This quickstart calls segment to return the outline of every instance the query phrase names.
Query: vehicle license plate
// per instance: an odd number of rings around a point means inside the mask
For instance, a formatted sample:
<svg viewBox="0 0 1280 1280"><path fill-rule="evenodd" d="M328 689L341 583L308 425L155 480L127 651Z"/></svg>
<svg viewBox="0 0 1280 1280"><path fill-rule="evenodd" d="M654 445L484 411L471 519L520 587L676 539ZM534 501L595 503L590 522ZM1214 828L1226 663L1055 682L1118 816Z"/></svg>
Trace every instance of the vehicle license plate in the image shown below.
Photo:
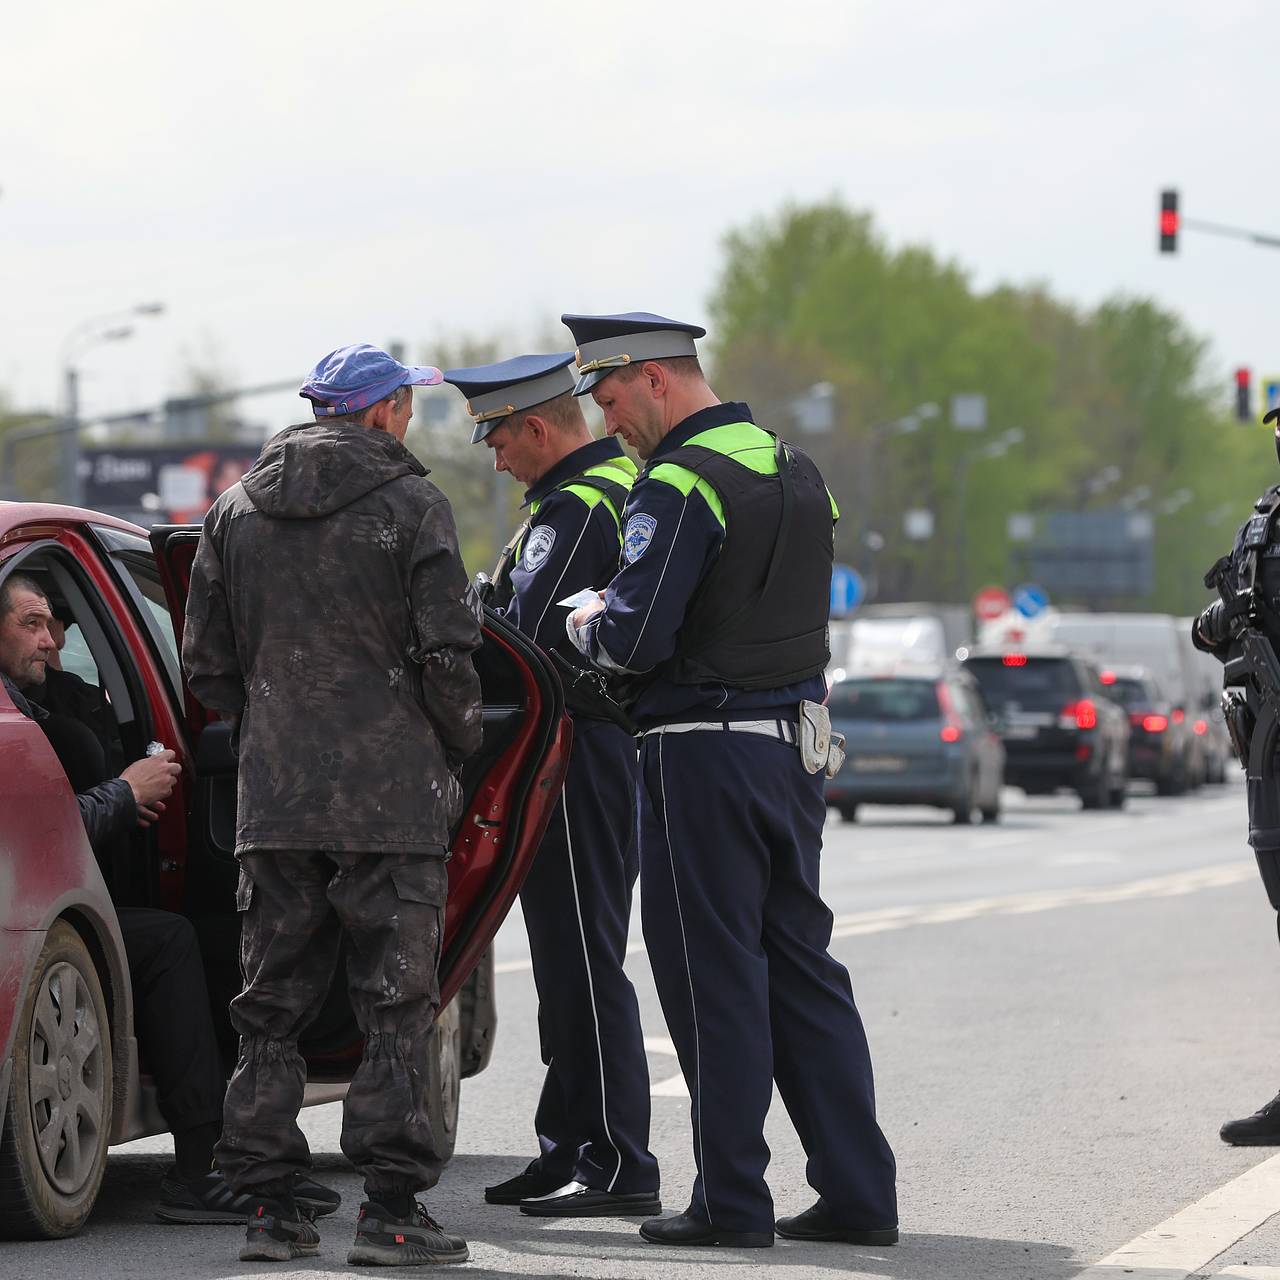
<svg viewBox="0 0 1280 1280"><path fill-rule="evenodd" d="M1007 725L1004 732L1004 738L1011 740L1030 740L1036 738L1039 731L1035 725Z"/></svg>
<svg viewBox="0 0 1280 1280"><path fill-rule="evenodd" d="M891 772L904 770L908 764L904 757L888 756L857 756L853 762L855 770L862 772Z"/></svg>

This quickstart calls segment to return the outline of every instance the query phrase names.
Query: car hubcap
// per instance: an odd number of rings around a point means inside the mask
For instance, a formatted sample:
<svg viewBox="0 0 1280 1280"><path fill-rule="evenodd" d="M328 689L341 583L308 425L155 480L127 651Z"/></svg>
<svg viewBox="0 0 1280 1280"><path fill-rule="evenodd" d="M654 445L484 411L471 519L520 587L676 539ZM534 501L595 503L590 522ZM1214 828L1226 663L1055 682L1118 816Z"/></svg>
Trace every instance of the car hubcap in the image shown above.
<svg viewBox="0 0 1280 1280"><path fill-rule="evenodd" d="M105 1140L102 1127L104 1065L102 1039L92 998L81 973L73 965L60 961L46 972L38 992L32 1021L29 1060L29 1090L32 1116L41 1164L51 1184L63 1194L73 1194L86 1184L95 1166L101 1142Z"/></svg>

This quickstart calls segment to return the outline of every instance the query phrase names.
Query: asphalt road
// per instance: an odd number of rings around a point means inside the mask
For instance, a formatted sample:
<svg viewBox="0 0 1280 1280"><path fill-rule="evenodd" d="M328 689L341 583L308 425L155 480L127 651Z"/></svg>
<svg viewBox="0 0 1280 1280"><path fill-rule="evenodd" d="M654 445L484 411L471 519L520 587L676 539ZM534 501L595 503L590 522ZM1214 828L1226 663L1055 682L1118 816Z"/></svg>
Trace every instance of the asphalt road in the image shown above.
<svg viewBox="0 0 1280 1280"><path fill-rule="evenodd" d="M1068 797L1028 800L1011 791L999 826L958 828L929 810L873 808L853 827L832 818L824 858L824 890L837 919L833 951L850 969L875 1058L881 1120L899 1160L903 1240L892 1250L784 1243L770 1251L667 1250L641 1243L630 1221L542 1222L482 1203L481 1187L519 1170L535 1151L531 1122L540 1081L533 988L521 922L510 919L499 940L501 1022L493 1065L464 1088L459 1151L429 1205L450 1229L468 1236L475 1274L604 1277L747 1275L781 1264L792 1277L1071 1277L1156 1229L1146 1270L1114 1264L1089 1275L1207 1276L1246 1262L1255 1277L1280 1264L1280 1222L1266 1226L1271 1150L1227 1148L1216 1137L1222 1120L1252 1111L1280 1088L1280 960L1274 922L1244 840L1243 789L1238 783L1176 800L1133 794L1123 812L1082 813ZM113 1152L100 1205L83 1235L69 1242L0 1245L0 1276L219 1277L267 1271L279 1276L342 1270L360 1184L338 1153L336 1106L305 1116L320 1170L345 1196L344 1210L323 1224L323 1256L309 1269L237 1263L237 1228L164 1228L149 1221L149 1203L166 1162L164 1141L148 1140ZM663 1166L663 1200L671 1211L684 1208L693 1174L687 1104L641 948L637 921L631 971L640 994L654 1088L652 1145ZM780 1103L769 1116L770 1182L779 1214L808 1206L803 1155ZM1189 1263L1162 1261L1176 1236Z"/></svg>

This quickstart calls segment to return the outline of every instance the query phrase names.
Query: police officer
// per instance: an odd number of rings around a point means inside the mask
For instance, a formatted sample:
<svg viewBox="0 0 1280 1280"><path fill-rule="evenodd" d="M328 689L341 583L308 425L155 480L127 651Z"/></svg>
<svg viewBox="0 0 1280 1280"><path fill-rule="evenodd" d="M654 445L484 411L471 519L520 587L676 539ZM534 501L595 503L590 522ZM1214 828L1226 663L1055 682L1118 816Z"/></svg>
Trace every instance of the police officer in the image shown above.
<svg viewBox="0 0 1280 1280"><path fill-rule="evenodd" d="M623 969L637 859L634 839L636 748L632 735L577 696L581 682L565 672L566 696L576 727L565 789L521 894L539 1001L539 1022L547 1073L534 1121L540 1152L523 1173L485 1190L489 1204L520 1204L523 1213L538 1216L651 1215L660 1212L658 1164L647 1148L651 1097L636 995ZM592 439L575 397L572 353L519 356L494 365L448 370L444 377L466 395L475 426L472 440L491 449L495 466L526 486L523 521L496 570L492 601L499 612L547 651L558 651L580 670L586 663L566 639L562 598L604 586L618 569L620 517L636 468L615 439Z"/></svg>
<svg viewBox="0 0 1280 1280"><path fill-rule="evenodd" d="M595 603L572 613L567 627L576 646L602 669L637 683L632 711L642 728L640 830L645 939L660 998L691 1096L696 1179L686 1212L642 1224L642 1237L663 1244L767 1246L774 1242L774 1206L763 1176L770 1156L762 1132L775 1080L809 1157L808 1178L820 1197L809 1209L775 1224L786 1237L888 1245L898 1240L894 1157L876 1121L869 1051L846 971L827 952L833 918L818 893L820 843L825 814L822 773L833 755L823 701L834 506L813 461L755 425L745 403L720 403L703 377L694 346L704 329L644 312L608 316L564 315L578 345L576 394L592 394L612 435L619 435L646 460L626 506L621 570Z"/></svg>
<svg viewBox="0 0 1280 1280"><path fill-rule="evenodd" d="M1254 512L1237 533L1230 556L1220 563L1222 577L1234 601L1216 600L1200 614L1193 629L1193 643L1225 662L1237 655L1236 639L1242 626L1251 623L1258 625L1280 654L1280 486L1273 486L1255 503ZM1250 761L1247 779L1249 838L1272 906L1280 913L1280 776L1274 759L1256 773ZM1220 1130L1221 1140L1234 1145L1280 1145L1280 1093L1253 1115L1225 1123ZM1249 687L1245 704L1236 703L1234 740L1244 751L1242 762L1249 762L1247 736L1261 709L1257 690ZM1277 455L1280 459L1280 410L1271 410L1263 421L1275 423Z"/></svg>

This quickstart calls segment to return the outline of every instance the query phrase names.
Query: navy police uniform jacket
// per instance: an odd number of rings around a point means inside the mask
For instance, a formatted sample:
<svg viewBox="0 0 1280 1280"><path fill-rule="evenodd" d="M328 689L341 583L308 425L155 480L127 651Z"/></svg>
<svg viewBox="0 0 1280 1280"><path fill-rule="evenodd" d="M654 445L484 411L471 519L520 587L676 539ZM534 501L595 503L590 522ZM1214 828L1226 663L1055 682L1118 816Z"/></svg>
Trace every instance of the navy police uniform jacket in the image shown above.
<svg viewBox="0 0 1280 1280"><path fill-rule="evenodd" d="M688 443L773 451L773 438L755 426L747 404L732 401L697 411L671 430L654 451L645 474L634 486L626 506L621 569L604 595L606 608L578 633L588 657L607 672L634 676L654 670L673 655L689 605L720 552L726 532L721 506L712 485L682 467L662 464L662 457ZM772 689L743 690L720 684L682 685L658 678L644 690L631 712L643 728L681 720L750 719L795 708L802 699L825 701L825 678L820 674L797 683Z"/></svg>
<svg viewBox="0 0 1280 1280"><path fill-rule="evenodd" d="M545 650L557 647L568 656L577 656L565 642L566 609L555 602L588 586L603 587L617 570L621 513L606 493L587 484L569 483L578 477L595 475L629 488L637 470L615 438L595 440L569 454L527 491L523 505L530 510L531 525L518 547L506 580L497 584L497 613Z"/></svg>

